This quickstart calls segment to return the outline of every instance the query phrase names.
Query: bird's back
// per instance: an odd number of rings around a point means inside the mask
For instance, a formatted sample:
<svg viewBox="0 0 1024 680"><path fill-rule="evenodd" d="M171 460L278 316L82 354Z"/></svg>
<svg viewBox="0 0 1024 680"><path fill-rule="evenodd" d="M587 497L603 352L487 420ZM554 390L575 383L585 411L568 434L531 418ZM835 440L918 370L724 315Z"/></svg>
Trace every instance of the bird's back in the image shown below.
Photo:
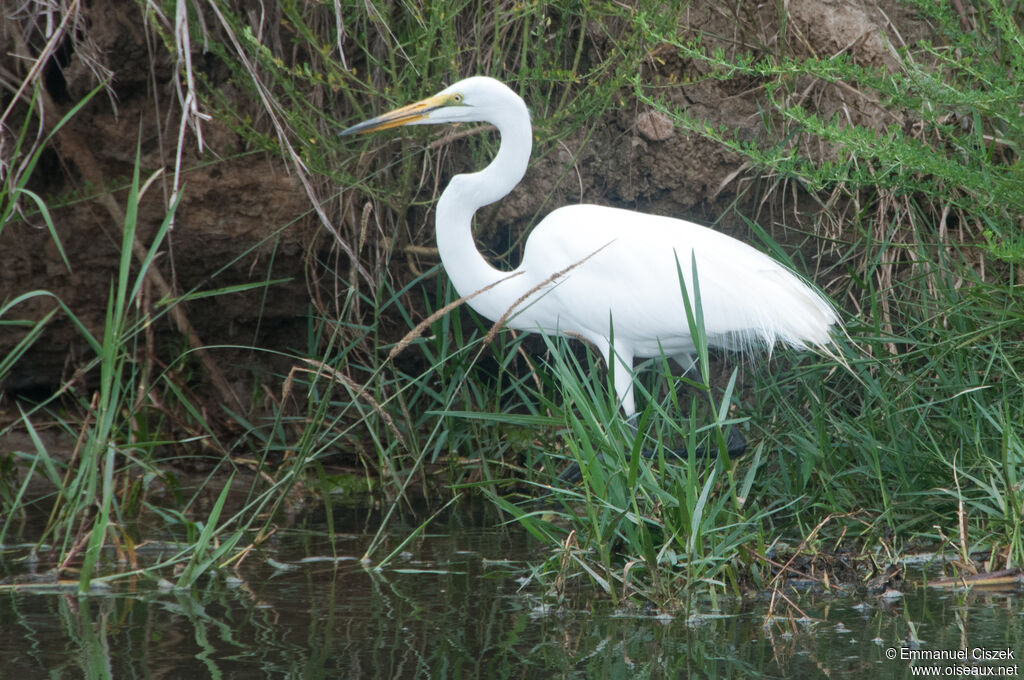
<svg viewBox="0 0 1024 680"><path fill-rule="evenodd" d="M576 265L570 272L535 295L510 326L531 330L578 333L591 339L607 337L613 325L616 343L628 343L636 356L687 354L693 351L677 272L681 270L692 301L693 293L691 254L695 257L706 333L711 344L740 350L782 342L797 348L828 343L830 327L839 321L833 308L821 295L777 261L744 243L711 229L682 220L593 205L576 205L557 209L541 222L529 236L520 270L537 285L554 273Z"/></svg>

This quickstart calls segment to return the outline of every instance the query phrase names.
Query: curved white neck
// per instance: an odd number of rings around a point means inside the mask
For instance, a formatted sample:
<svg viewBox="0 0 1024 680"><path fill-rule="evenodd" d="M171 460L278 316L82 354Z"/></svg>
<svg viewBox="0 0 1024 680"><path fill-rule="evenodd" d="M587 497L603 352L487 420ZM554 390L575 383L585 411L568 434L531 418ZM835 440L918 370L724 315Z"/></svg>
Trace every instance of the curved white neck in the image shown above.
<svg viewBox="0 0 1024 680"><path fill-rule="evenodd" d="M436 240L443 265L459 296L466 296L510 276L510 272L504 272L493 267L478 251L472 235L473 214L480 208L503 198L519 183L526 171L532 147L532 131L527 110L521 99L517 98L518 104L493 115L489 121L497 127L501 138L500 148L494 160L483 171L454 176L438 201L436 212ZM527 290L527 282L515 275L509 280L498 284L470 300L468 304L479 313L492 320L500 318Z"/></svg>

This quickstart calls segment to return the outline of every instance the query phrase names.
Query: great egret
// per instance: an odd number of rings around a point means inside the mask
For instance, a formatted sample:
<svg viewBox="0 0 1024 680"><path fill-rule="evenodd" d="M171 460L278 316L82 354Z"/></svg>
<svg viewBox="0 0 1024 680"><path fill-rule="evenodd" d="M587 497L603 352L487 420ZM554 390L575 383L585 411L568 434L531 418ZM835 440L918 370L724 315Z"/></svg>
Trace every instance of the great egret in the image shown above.
<svg viewBox="0 0 1024 680"><path fill-rule="evenodd" d="M521 265L511 272L496 269L477 251L471 229L475 211L506 196L523 178L531 155L532 133L529 112L522 98L498 80L479 76L461 80L433 96L345 129L341 134L363 133L408 125L487 121L500 132L500 147L494 160L482 171L454 176L436 204L436 239L441 261L460 297L491 287L467 301L477 312L491 320L507 318L506 325L514 329L582 337L597 347L613 374L614 387L627 421L635 414L632 380L634 358L669 355L685 368L692 367L695 348L687 322L678 274L681 269L692 302L693 292L691 256L696 263L707 344L734 350L782 343L800 350L829 343L831 327L839 322L835 310L824 297L771 257L736 239L689 221L596 205L572 205L553 210L529 235Z"/></svg>

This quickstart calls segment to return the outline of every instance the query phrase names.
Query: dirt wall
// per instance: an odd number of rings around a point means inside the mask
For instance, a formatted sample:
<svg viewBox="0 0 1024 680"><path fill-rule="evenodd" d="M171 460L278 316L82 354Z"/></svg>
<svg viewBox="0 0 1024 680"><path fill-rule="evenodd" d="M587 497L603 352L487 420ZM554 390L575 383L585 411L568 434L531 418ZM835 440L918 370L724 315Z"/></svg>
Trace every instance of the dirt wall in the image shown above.
<svg viewBox="0 0 1024 680"><path fill-rule="evenodd" d="M66 268L43 221L37 216L9 221L0 234L0 299L9 300L30 290L48 290L61 299L98 338L102 335L106 303L120 256L121 220L137 147L145 174L166 171L148 189L141 206L139 241L145 246L165 215L171 187L169 149L175 148L177 95L171 81L176 67L166 49L145 29L139 5L129 0L83 3L76 47L65 43L47 62L42 97L47 109L43 135L107 73L111 77L109 89L98 94L57 135L44 152L28 186L46 200L71 267ZM307 196L294 173L279 156L257 152L228 127L212 120L203 123L203 151L194 141L195 130L186 130L184 196L157 265L169 291L180 295L215 279L215 288L249 283L256 279L287 279L269 288L191 301L183 307L187 324L168 315L157 319L147 341L169 348L156 356L172 358L197 341L205 345L250 345L285 350L304 347L310 295L308 261L332 257L331 243L311 213ZM574 166L575 177L563 184L558 200L598 202L710 222L737 194L744 161L704 138L678 133L666 120L631 101L625 92L624 104L579 133L578 140L590 135ZM694 27L720 36L725 44L760 43L771 49L785 22L788 45L818 56L850 53L861 63L898 68L895 45L928 33L910 11L897 4L850 0L793 0L785 4L784 23L776 7L694 1L686 18ZM73 325L59 313L25 355L3 379L0 394L42 396L73 380L81 385L87 378L80 371L94 354ZM700 80L678 91L679 103L697 116L759 136L763 96L757 84ZM491 224L525 230L538 207L537 200L578 150L569 145L535 162L522 186L499 206ZM213 362L241 386L255 370L282 370L271 354L224 350L212 350ZM814 93L824 116L840 111L862 122L878 116L880 110L855 92L835 88ZM24 18L5 22L3 59L7 72L25 74L25 59L39 44L16 34ZM652 53L651 69L662 78L691 79L698 66L666 53ZM55 306L51 298L39 297L18 306L7 319L40 319ZM6 354L25 333L24 327L0 327L0 355ZM192 53L210 78L217 79L218 67L197 44ZM15 114L8 119L3 142L10 150L19 121ZM167 293L150 283L144 291L151 303ZM739 25L751 27L752 35L733 36Z"/></svg>

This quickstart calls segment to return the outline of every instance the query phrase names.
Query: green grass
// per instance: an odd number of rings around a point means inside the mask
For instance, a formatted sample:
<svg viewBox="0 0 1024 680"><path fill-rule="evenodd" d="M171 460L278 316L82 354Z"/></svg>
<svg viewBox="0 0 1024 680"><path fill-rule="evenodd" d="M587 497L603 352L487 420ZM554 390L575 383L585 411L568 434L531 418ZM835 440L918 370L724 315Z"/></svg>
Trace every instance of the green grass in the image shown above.
<svg viewBox="0 0 1024 680"><path fill-rule="evenodd" d="M981 3L971 32L949 10L915 3L939 30L933 42L904 49L895 74L838 59L798 58L783 29L771 49L747 43L721 50L718 37L678 26L687 4L629 9L614 3L498 4L454 0L390 7L344 2L345 36L338 36L332 7L283 4L282 22L258 41L243 17L220 7L208 25L189 14L192 43L203 34L231 87L184 62L179 78L249 145L236 152L281 154L300 179L327 240L308 250L311 292L305 348L247 348L274 354L290 371L252 379L250 395L221 409L241 434L227 442L180 371L210 379L195 347L173 349L153 375L147 330L155 320L202 296L237 294L251 284L219 285L220 268L208 288L182 292L147 310L136 303L174 209L141 254L136 244L137 208L144 185L138 165L128 188L118 271L112 273L104 334L95 338L61 300L41 318L18 318L27 301L56 297L43 289L1 301L0 322L25 332L0 359L0 378L18 363L58 315L70 319L94 353L83 370L98 376L96 391L25 406L15 426L29 433L34 450L0 457L0 470L19 470L20 480L0 484L0 543L41 507L50 518L40 538L88 590L107 544L131 551L133 520L153 514L191 544L145 572L156 579L178 566L180 588L228 564L266 537L294 491L310 489L331 506L345 494L370 493L396 508L418 494L442 508L468 495L484 495L548 547L548 558L532 571L557 599L588 583L619 603L647 601L666 608L684 607L695 597L779 586L781 559L844 551L882 561L925 547L1003 567L1024 562L1021 490L1024 454L1019 427L1024 411L1020 234L1024 192L1019 171L1022 42L1013 4ZM340 142L339 129L476 72L498 76L522 93L534 111L536 157L550 160L568 146L570 159L536 207L537 218L554 208L599 124L635 102L660 110L684 130L717 141L751 161L749 188L723 216L750 226L751 242L813 277L844 312L846 327L831 356L792 353L724 359L731 366L722 379L714 377L705 346L696 373L672 376L666 359L646 361L636 388L643 438L634 438L620 417L600 359L576 342L499 332L458 302L433 254L432 206L445 175L484 164L496 147L490 135L469 134L452 146L423 131ZM671 106L691 83L660 76L659 58L702 64L707 78L763 88L759 144ZM848 85L922 126L875 130L820 116L798 93L812 81L817 88ZM25 125L14 149L24 171L2 188L0 230L23 209L40 218L59 245L46 198L26 189L40 152ZM523 236L489 237L506 227L491 209L477 219L485 248L502 257L520 252ZM181 491L168 450L183 461L197 455L215 464L201 491ZM81 443L70 461L47 449L37 427L48 419ZM749 206L785 206L793 193L817 201L818 211L771 218ZM740 459L726 456L723 436L734 424L745 431L751 449ZM258 474L240 500L229 502L223 477L249 470ZM156 16L151 26L175 55L188 45ZM384 564L397 548L380 539L364 555L366 565ZM572 462L582 469L582 483L567 485L557 475ZM280 282L268 271L250 286L264 290ZM702 314L698 306L687 319L699 340ZM30 481L49 489L43 498L30 498ZM197 510L203 493L213 498L212 511ZM688 454L682 463L665 454L665 446ZM169 490L174 502L156 501L156 489Z"/></svg>

